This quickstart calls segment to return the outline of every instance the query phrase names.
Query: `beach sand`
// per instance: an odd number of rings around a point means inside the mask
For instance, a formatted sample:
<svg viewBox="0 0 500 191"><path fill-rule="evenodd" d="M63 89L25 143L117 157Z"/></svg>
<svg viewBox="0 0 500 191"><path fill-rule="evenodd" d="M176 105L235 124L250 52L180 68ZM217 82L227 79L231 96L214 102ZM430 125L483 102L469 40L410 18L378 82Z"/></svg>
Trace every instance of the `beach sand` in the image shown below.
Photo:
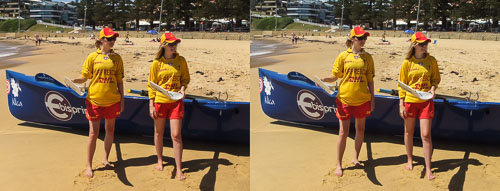
<svg viewBox="0 0 500 191"><path fill-rule="evenodd" d="M252 190L459 190L491 190L500 185L500 152L495 146L473 144L461 142L434 140L433 169L436 179L432 181L423 179L424 165L422 144L419 139L414 141L414 159L417 164L412 172L405 170L406 158L403 137L379 134L365 134L365 141L359 158L365 165L365 169L355 169L351 162L354 152L353 129L349 138L343 160L344 176L339 178L333 172L336 166L336 146L338 138L338 126L324 127L317 127L287 123L270 118L262 112L258 87L258 73L257 66L282 73L293 71L324 77L331 75L331 69L335 58L340 52L345 50L345 37L336 37L330 38L305 36L310 40L316 40L321 42L305 42L301 41L286 53L259 59L252 59L251 78L251 180ZM496 54L500 49L500 42L494 41L439 39L437 43L429 46L429 51L438 61L442 80L436 93L459 96L465 92L478 92L480 101L500 102L499 67L500 55ZM365 48L374 57L376 74L375 79L375 88L396 89L400 66L408 48L407 38L387 38L393 45L377 45L379 37L368 38ZM279 38L269 38L274 41L283 41ZM265 63L271 59L273 63ZM479 81L473 82L474 77ZM286 44L290 40L284 40Z"/></svg>
<svg viewBox="0 0 500 191"><path fill-rule="evenodd" d="M232 145L184 140L183 170L188 178L184 181L179 181L173 178L174 162L171 140L165 140L164 153L165 169L161 172L154 170L156 155L152 137L144 137L116 134L114 144L110 154L110 162L115 165L113 169L105 169L100 163L103 156L103 132L98 141L93 163L96 170L94 178L89 179L84 175L88 131L30 124L16 119L9 113L6 94L1 94L0 103L3 109L0 114L2 123L0 145L0 181L2 190L201 190L249 190L250 162L248 145ZM187 93L207 97L217 96L219 92L228 92L230 101L249 101L249 41L183 39L177 51L186 58L190 70L191 80ZM0 60L0 65L12 62L16 65L0 70L0 78L5 78L5 69L32 75L42 71L61 81L67 76L73 78L80 76L80 70L87 55L95 50L93 42L87 38L72 39L62 38L49 38L49 40L62 42L58 44L44 42L27 56L17 57L10 60ZM124 45L123 38L118 38L114 50L121 55L124 61L125 75L124 88L145 89L150 66L159 44L144 38L130 38L137 45ZM14 40L34 47L34 41Z"/></svg>

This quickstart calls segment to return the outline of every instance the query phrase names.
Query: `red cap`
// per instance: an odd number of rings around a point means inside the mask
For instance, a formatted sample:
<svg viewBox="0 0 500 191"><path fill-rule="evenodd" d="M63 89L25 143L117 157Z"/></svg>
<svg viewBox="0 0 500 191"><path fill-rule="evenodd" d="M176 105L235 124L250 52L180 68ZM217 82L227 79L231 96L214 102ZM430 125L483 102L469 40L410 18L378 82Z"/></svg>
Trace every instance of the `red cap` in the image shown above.
<svg viewBox="0 0 500 191"><path fill-rule="evenodd" d="M102 39L104 37L108 37L106 38L112 37L114 36L119 37L119 33L115 33L111 28L103 28L100 32L99 39Z"/></svg>
<svg viewBox="0 0 500 191"><path fill-rule="evenodd" d="M181 42L181 40L175 37L172 33L168 32L169 33L164 33L161 37L161 41L160 41L162 45L165 42L169 43L180 42Z"/></svg>
<svg viewBox="0 0 500 191"><path fill-rule="evenodd" d="M360 27L354 27L350 32L349 38L358 37L364 36L362 35L370 36L370 33L364 31L364 29Z"/></svg>
<svg viewBox="0 0 500 191"><path fill-rule="evenodd" d="M414 34L413 34L411 38L411 42L413 43L415 42L420 43L427 42L431 42L431 39L428 39L422 32L418 32Z"/></svg>

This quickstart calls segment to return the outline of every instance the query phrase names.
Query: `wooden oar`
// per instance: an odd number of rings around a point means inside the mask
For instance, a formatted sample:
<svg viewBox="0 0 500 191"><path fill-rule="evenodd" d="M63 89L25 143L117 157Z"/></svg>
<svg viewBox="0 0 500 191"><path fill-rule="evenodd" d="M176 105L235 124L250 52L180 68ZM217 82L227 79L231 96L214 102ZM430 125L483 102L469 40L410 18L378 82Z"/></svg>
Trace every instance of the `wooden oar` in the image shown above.
<svg viewBox="0 0 500 191"><path fill-rule="evenodd" d="M439 94L436 94L435 99L452 100L470 101L470 99L468 98L452 96ZM392 89L384 89L380 88L376 90L378 91L377 92L383 93L395 96L398 96L398 90Z"/></svg>
<svg viewBox="0 0 500 191"><path fill-rule="evenodd" d="M220 101L214 97L209 97L193 95L187 94L185 98L188 99L194 99L192 100L202 99L216 101ZM128 93L137 94L141 96L148 96L148 90L143 90L131 89L127 89L127 91Z"/></svg>

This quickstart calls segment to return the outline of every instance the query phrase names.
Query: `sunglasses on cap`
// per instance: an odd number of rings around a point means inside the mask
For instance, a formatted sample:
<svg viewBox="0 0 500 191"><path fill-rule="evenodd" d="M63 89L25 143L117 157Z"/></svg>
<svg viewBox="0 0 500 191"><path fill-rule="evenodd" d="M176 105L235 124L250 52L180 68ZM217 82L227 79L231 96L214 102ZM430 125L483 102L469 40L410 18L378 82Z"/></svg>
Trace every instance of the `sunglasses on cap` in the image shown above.
<svg viewBox="0 0 500 191"><path fill-rule="evenodd" d="M418 43L418 46L422 47L427 46L428 46L428 42L424 42L422 43Z"/></svg>
<svg viewBox="0 0 500 191"><path fill-rule="evenodd" d="M108 41L116 41L117 37L116 39L116 36L112 36L114 37L106 37L104 38Z"/></svg>
<svg viewBox="0 0 500 191"><path fill-rule="evenodd" d="M356 39L361 40L367 40L367 36L365 35L364 35L360 37L355 37Z"/></svg>

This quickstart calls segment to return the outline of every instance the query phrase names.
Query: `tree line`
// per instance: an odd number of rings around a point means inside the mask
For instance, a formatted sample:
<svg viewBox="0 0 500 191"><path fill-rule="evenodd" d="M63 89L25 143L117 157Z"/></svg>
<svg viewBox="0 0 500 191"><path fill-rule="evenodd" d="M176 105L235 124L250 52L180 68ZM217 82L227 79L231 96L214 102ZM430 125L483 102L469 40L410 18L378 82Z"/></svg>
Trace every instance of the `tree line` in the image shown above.
<svg viewBox="0 0 500 191"><path fill-rule="evenodd" d="M242 20L249 20L249 5L248 0L163 0L163 6L161 7L162 0L82 0L79 2L71 2L71 4L77 7L77 18L82 19L86 18L86 26L93 26L106 25L118 29L126 29L126 22L133 21L138 25L140 20L145 20L152 24L148 28L153 28L153 21L158 21L160 17L160 9L162 12L161 23L166 23L166 30L170 30L176 22L178 24L184 21L186 30L192 29L194 24L192 21L199 21L215 19L235 19L234 27L239 27ZM85 7L87 8L85 17ZM139 28L136 25L136 30Z"/></svg>
<svg viewBox="0 0 500 191"><path fill-rule="evenodd" d="M492 28L498 28L498 22L500 18L500 1L496 0L420 0L419 20L419 23L423 23L423 26L419 26L419 29L428 30L438 29L434 28L439 21L443 22L441 27L440 25L440 30L449 30L453 28L451 21L456 25L461 20L474 20L479 19L492 20L487 27ZM419 0L336 0L328 2L334 5L334 13L336 18L340 19L342 15L342 5L344 5L343 16L343 24L352 25L368 23L373 29L384 29L384 21L392 21L393 24L400 19L404 20L407 24L406 28L414 27L415 23L411 26L410 21L417 19L418 4Z"/></svg>

